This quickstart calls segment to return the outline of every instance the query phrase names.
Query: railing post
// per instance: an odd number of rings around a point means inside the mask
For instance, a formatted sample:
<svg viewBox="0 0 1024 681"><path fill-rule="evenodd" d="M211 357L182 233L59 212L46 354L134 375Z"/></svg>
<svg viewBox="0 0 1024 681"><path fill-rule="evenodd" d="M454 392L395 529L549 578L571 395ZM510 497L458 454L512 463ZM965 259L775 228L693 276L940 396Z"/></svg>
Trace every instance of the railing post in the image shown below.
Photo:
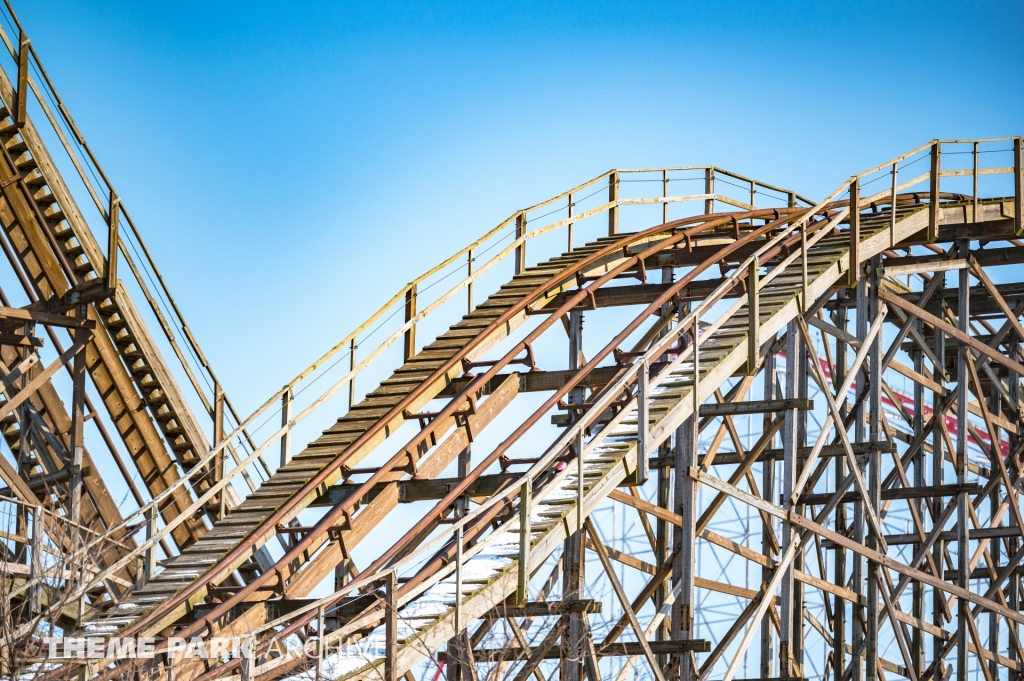
<svg viewBox="0 0 1024 681"><path fill-rule="evenodd" d="M714 200L713 196L715 192L715 176L713 167L709 167L705 169L705 182L704 193L713 198L706 198L704 213L706 214L710 214L714 212Z"/></svg>
<svg viewBox="0 0 1024 681"><path fill-rule="evenodd" d="M349 383L349 410L353 409L355 402L356 377L354 373L356 366L356 351L358 346L355 337L350 342L350 371L353 375Z"/></svg>
<svg viewBox="0 0 1024 681"><path fill-rule="evenodd" d="M609 210L609 218L608 229L609 237L618 234L619 228L619 216L617 203L619 196L619 182L618 171L612 170L609 176L609 203L613 204Z"/></svg>
<svg viewBox="0 0 1024 681"><path fill-rule="evenodd" d="M896 212L896 204L898 177L898 163L893 163L891 172L892 176L891 189L891 211L889 231L889 247L895 246Z"/></svg>
<svg viewBox="0 0 1024 681"><path fill-rule="evenodd" d="M474 306L473 281L469 281L467 288L467 315L472 313ZM474 249L471 248L468 252L467 257L467 277L472 277L473 273L474 257Z"/></svg>
<svg viewBox="0 0 1024 681"><path fill-rule="evenodd" d="M218 383L214 383L213 446L216 448L224 438L224 393ZM226 448L222 448L215 457L213 482L216 483L223 479L225 472ZM218 494L218 519L224 518L226 514L226 486Z"/></svg>
<svg viewBox="0 0 1024 681"><path fill-rule="evenodd" d="M141 590L146 585L145 568L146 561L144 555L137 555L136 561L135 590Z"/></svg>
<svg viewBox="0 0 1024 681"><path fill-rule="evenodd" d="M393 569L388 574L385 581L385 675L384 681L397 681L398 677L396 663L398 630L397 595L397 576Z"/></svg>
<svg viewBox="0 0 1024 681"><path fill-rule="evenodd" d="M462 628L462 600L463 578L463 563L464 559L463 544L463 528L460 524L455 533L456 551L456 578L454 599L455 597L454 609L455 629L456 633L460 632Z"/></svg>
<svg viewBox="0 0 1024 681"><path fill-rule="evenodd" d="M807 233L808 221L805 219L801 221L800 233L801 241L801 289L799 311L804 314L808 308L807 292L808 288L807 238Z"/></svg>
<svg viewBox="0 0 1024 681"><path fill-rule="evenodd" d="M972 169L973 183L973 214L972 221L977 224L978 221L978 199L979 169L978 167L979 163L978 142L974 142L973 147L973 165Z"/></svg>
<svg viewBox="0 0 1024 681"><path fill-rule="evenodd" d="M941 174L941 143L937 140L932 143L930 155L931 164L930 171L930 195L929 218L927 240L930 244L938 239L939 207L939 201Z"/></svg>
<svg viewBox="0 0 1024 681"><path fill-rule="evenodd" d="M527 475L523 481L520 494L519 519L520 546L518 568L517 596L516 601L518 606L524 606L529 601L529 568L531 540L530 508L532 504L532 481Z"/></svg>
<svg viewBox="0 0 1024 681"><path fill-rule="evenodd" d="M282 396L281 423L282 428L288 428L281 437L280 460L280 468L286 466L290 460L292 455L292 432L290 427L293 414L293 396L292 387L287 387Z"/></svg>
<svg viewBox="0 0 1024 681"><path fill-rule="evenodd" d="M43 559L42 545L43 523L42 506L36 506L32 512L31 558L30 573L30 579L32 583L29 594L29 611L34 615L41 613L41 591L39 581L42 577Z"/></svg>
<svg viewBox="0 0 1024 681"><path fill-rule="evenodd" d="M82 467L84 456L84 415L86 352L84 346L73 356L72 375L71 442L72 465L71 498L71 520L75 523L81 523L82 477ZM84 343L92 332L87 329L76 329L74 333L75 341ZM84 319L88 316L85 304L80 304L77 311L78 317ZM80 533L83 544L87 539Z"/></svg>
<svg viewBox="0 0 1024 681"><path fill-rule="evenodd" d="M240 673L241 681L254 681L255 677L255 638L253 634L249 634L243 639L240 652L241 656Z"/></svg>
<svg viewBox="0 0 1024 681"><path fill-rule="evenodd" d="M567 241L567 252L572 252L573 249L574 223L569 221L567 233L568 235ZM567 207L568 213L567 218L573 218L573 210L574 206L572 193L569 193Z"/></svg>
<svg viewBox="0 0 1024 681"><path fill-rule="evenodd" d="M117 263L118 255L120 198L111 190L108 217L108 234L107 265L105 275L105 287L107 291L113 293L117 283Z"/></svg>
<svg viewBox="0 0 1024 681"><path fill-rule="evenodd" d="M648 411L647 401L649 394L649 367L645 358L640 363L640 367L637 376L637 409L638 425L637 448L636 477L636 485L645 485L649 476L649 465L648 454L649 438Z"/></svg>
<svg viewBox="0 0 1024 681"><path fill-rule="evenodd" d="M1014 170L1014 231L1016 236L1020 236L1024 235L1024 152L1022 152L1022 137L1016 137L1013 142Z"/></svg>
<svg viewBox="0 0 1024 681"><path fill-rule="evenodd" d="M324 645L325 623L325 608L321 604L318 609L318 630L316 676L316 681L322 681L323 677Z"/></svg>
<svg viewBox="0 0 1024 681"><path fill-rule="evenodd" d="M668 171L663 169L662 174L663 198L667 199L668 195L669 184ZM668 201L663 202L662 221L663 224L668 222Z"/></svg>
<svg viewBox="0 0 1024 681"><path fill-rule="evenodd" d="M14 120L17 127L22 127L27 120L28 68L29 64L30 42L24 32L20 31L19 38L17 88L15 95L15 105Z"/></svg>
<svg viewBox="0 0 1024 681"><path fill-rule="evenodd" d="M849 189L850 204L849 227L850 242L849 247L849 265L847 275L847 287L855 287L859 278L859 255L860 233L860 212L859 208L860 194L859 177L852 177Z"/></svg>
<svg viewBox="0 0 1024 681"><path fill-rule="evenodd" d="M416 315L417 301L417 284L412 283L406 292L405 301L405 322L408 323L412 321ZM405 332L404 345L404 361L407 362L415 355L415 343L416 327L414 322Z"/></svg>
<svg viewBox="0 0 1024 681"><path fill-rule="evenodd" d="M700 398L699 395L699 349L700 345L699 332L699 309L695 311L692 330L693 338L693 415L699 415Z"/></svg>
<svg viewBox="0 0 1024 681"><path fill-rule="evenodd" d="M585 448L584 431L582 427L577 432L576 444L577 454L577 473L578 477L577 494L577 531L582 531L584 519L583 503L585 494L584 461L583 453Z"/></svg>
<svg viewBox="0 0 1024 681"><path fill-rule="evenodd" d="M514 274L518 275L524 271L526 266L526 244L525 240L526 228L526 217L524 212L520 212L516 217L515 228L515 236L516 240L523 239L523 241L516 246L514 262Z"/></svg>
<svg viewBox="0 0 1024 681"><path fill-rule="evenodd" d="M754 256L748 267L747 289L748 299L748 353L746 373L751 376L757 374L757 359L760 348L759 329L760 325L759 320L760 313L759 306L759 266L758 259Z"/></svg>
<svg viewBox="0 0 1024 681"><path fill-rule="evenodd" d="M156 543L154 540L158 530L157 525L157 516L156 505L151 505L147 512L146 531L146 539L149 544L144 554L144 578L146 583L149 583L155 575L156 569Z"/></svg>

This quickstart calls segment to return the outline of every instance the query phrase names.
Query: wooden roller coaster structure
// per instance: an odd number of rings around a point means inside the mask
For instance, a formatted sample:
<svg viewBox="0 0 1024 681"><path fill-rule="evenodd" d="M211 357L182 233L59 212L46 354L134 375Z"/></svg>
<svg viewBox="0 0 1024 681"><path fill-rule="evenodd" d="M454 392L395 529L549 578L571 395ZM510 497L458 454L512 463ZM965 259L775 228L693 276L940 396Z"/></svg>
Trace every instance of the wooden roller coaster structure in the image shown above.
<svg viewBox="0 0 1024 681"><path fill-rule="evenodd" d="M14 679L409 679L682 679L1013 679L1022 676L1024 404L1024 280L1022 139L936 140L851 177L820 201L712 166L614 170L515 214L399 291L383 307L246 417L227 398L124 203L75 124L8 1L0 25L0 243L18 292L0 292L1 529L0 676ZM101 639L95 654L53 656L44 639ZM117 655L102 642L153 640L152 656ZM241 641L229 652L214 640Z"/></svg>

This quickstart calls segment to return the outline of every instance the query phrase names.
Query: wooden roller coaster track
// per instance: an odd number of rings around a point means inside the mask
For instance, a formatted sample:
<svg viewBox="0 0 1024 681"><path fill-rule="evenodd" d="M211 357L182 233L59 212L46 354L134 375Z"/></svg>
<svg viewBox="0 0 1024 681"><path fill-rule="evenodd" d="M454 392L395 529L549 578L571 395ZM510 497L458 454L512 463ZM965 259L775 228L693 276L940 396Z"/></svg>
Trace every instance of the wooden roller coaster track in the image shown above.
<svg viewBox="0 0 1024 681"><path fill-rule="evenodd" d="M1024 672L1021 590L1024 571L1022 353L1024 176L1021 138L933 141L851 177L820 201L712 166L614 170L515 214L397 292L383 307L246 417L234 410L129 213L97 161L5 0L0 75L0 245L22 291L0 293L0 418L7 450L0 455L3 562L3 677L52 679L415 679L567 679L876 679L1015 678ZM100 640L95 656L50 655L40 640L55 636ZM155 639L153 657L119 656L106 642ZM226 637L245 642L234 655L214 652ZM197 658L181 639L214 646ZM61 398L60 370L71 375L71 395Z"/></svg>

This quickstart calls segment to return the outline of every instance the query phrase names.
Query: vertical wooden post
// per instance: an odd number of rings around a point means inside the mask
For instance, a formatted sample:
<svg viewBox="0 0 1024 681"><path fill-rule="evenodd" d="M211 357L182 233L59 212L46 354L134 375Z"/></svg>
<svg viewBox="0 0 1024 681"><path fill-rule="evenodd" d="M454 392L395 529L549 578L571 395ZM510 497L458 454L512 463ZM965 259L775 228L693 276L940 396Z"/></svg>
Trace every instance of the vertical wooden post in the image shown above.
<svg viewBox="0 0 1024 681"><path fill-rule="evenodd" d="M224 394L219 383L214 383L214 412L213 435L213 446L216 448L224 438ZM225 476L226 446L218 452L214 460L214 483L221 481ZM226 514L227 506L226 502L227 490L226 485L218 494L218 519L223 519Z"/></svg>
<svg viewBox="0 0 1024 681"><path fill-rule="evenodd" d="M388 573L385 582L385 676L384 681L398 681L397 662L398 638L398 624L397 575L393 570Z"/></svg>
<svg viewBox="0 0 1024 681"><path fill-rule="evenodd" d="M672 469L668 464L670 455L673 450L671 438L667 438L661 445L659 449L659 458L663 464L657 468L657 505L666 511L672 511L671 497L672 491ZM670 548L669 524L664 518L658 517L656 521L655 534L656 538L655 547L655 563L658 569L665 567L670 556ZM654 605L659 611L667 599L670 592L670 583L663 583L654 593ZM666 641L666 627L662 626L657 628L656 641ZM665 654L659 654L658 660L663 669L669 664L669 656Z"/></svg>
<svg viewBox="0 0 1024 681"><path fill-rule="evenodd" d="M675 487L674 512L682 516L682 524L674 530L674 542L673 583L678 595L672 609L671 632L673 640L693 639L694 629L695 578L697 560L696 549L696 482L688 473L689 469L697 465L698 414L696 408L678 428L675 437ZM694 681L697 672L692 652L684 652L677 655L681 681Z"/></svg>
<svg viewBox="0 0 1024 681"><path fill-rule="evenodd" d="M74 356L72 371L73 384L71 418L71 444L73 467L71 485L71 520L75 523L81 523L82 479L82 466L84 454L84 410L86 354L83 346ZM75 329L75 342L84 344L91 332L87 329ZM87 306L81 303L78 307L78 319L87 318ZM87 538L80 536L83 543Z"/></svg>
<svg viewBox="0 0 1024 681"><path fill-rule="evenodd" d="M22 30L19 36L17 87L15 94L15 105L14 120L17 127L23 127L27 119L28 79L28 72L30 49L30 42Z"/></svg>
<svg viewBox="0 0 1024 681"><path fill-rule="evenodd" d="M529 565L530 559L531 535L530 508L532 504L532 481L527 475L523 480L520 494L519 517L520 526L519 530L520 536L520 544L518 570L517 596L516 601L519 606L525 605L529 598L529 580L530 574Z"/></svg>
<svg viewBox="0 0 1024 681"><path fill-rule="evenodd" d="M248 634L243 640L241 646L241 656L240 673L241 681L254 681L255 677L255 638L253 634Z"/></svg>
<svg viewBox="0 0 1024 681"><path fill-rule="evenodd" d="M774 650L774 623L767 612L760 623L760 677L766 679L772 677L775 657ZM768 457L762 462L762 494L764 499L770 503L775 503L775 490L776 464L774 458ZM763 399L768 400L776 399L775 381L776 353L769 351L765 361L763 380ZM772 528L762 523L761 540L762 555L769 557L773 556L775 541L775 534ZM775 572L768 564L762 567L762 583L768 584ZM770 416L766 413L763 424L764 430L770 426Z"/></svg>
<svg viewBox="0 0 1024 681"><path fill-rule="evenodd" d="M288 387L284 392L282 396L281 421L281 428L288 428L282 436L280 446L280 462L279 466L283 468L291 460L292 452L292 437L291 424L293 413L293 393L292 388Z"/></svg>
<svg viewBox="0 0 1024 681"><path fill-rule="evenodd" d="M759 265L758 260L755 256L748 265L747 289L748 299L748 352L746 374L753 376L757 371L757 361L760 349L759 296Z"/></svg>
<svg viewBox="0 0 1024 681"><path fill-rule="evenodd" d="M795 574L791 562L785 570L780 587L779 675L782 679L794 676L792 655L794 644L795 627L802 621L802 613L794 613ZM780 494L784 508L788 511L792 509L792 495L797 473L798 419L797 409L787 409L784 414L784 423L782 433L783 448L782 479ZM786 399L798 398L799 372L797 365L806 360L796 322L792 321L787 324L786 337ZM789 523L782 523L781 551L784 555L792 543L797 540Z"/></svg>
<svg viewBox="0 0 1024 681"><path fill-rule="evenodd" d="M833 602L833 669L846 670L846 646L847 600L836 595ZM837 336L836 345L835 373L833 383L837 391L846 378L847 354L847 343ZM846 551L838 545L835 549L834 584L845 588L847 584L847 570ZM835 521L836 531L846 533L848 529L846 504L839 504L835 512ZM836 481L844 479L847 474L845 457L839 456L834 459L834 472ZM836 310L838 328L845 332L848 325L848 307L841 305ZM845 417L848 412L848 394L837 395L841 414ZM849 296L846 291L840 290L838 296L840 301L844 301Z"/></svg>
<svg viewBox="0 0 1024 681"><path fill-rule="evenodd" d="M860 189L859 176L851 178L849 189L850 210L849 221L849 234L850 238L849 251L849 264L846 283L848 287L854 287L859 279L860 265L860 211L859 207L860 197Z"/></svg>
<svg viewBox="0 0 1024 681"><path fill-rule="evenodd" d="M585 477L584 460L585 442L584 429L580 427L577 433L576 443L577 457L577 474L578 478L577 491L577 531L581 531L583 527L584 517L584 511L583 506L585 494Z"/></svg>
<svg viewBox="0 0 1024 681"><path fill-rule="evenodd" d="M693 352L692 359L692 381L693 385L692 394L692 410L694 414L698 414L701 401L699 393L700 383L700 365L699 361L700 339L700 328L699 324L700 316L700 310L696 309L694 315L692 331Z"/></svg>
<svg viewBox="0 0 1024 681"><path fill-rule="evenodd" d="M1022 138L1018 137L1013 140L1014 174L1013 182L1014 190L1014 227L1015 235L1020 236L1024 235L1024 151L1022 151Z"/></svg>
<svg viewBox="0 0 1024 681"><path fill-rule="evenodd" d="M575 527L568 527L569 533L564 542L562 565L562 584L563 600L582 598L585 573L585 542L582 530L584 521L583 503L584 499L584 484L583 453L585 448L584 429L578 428L575 441L577 484ZM586 623L586 614L575 612L569 615L568 630L562 640L559 666L562 681L582 681L583 669L582 664ZM582 364L582 333L583 317L581 311L571 311L569 315L569 346L568 369L578 369ZM584 389L574 388L568 395L569 403L576 404L584 402Z"/></svg>
<svg viewBox="0 0 1024 681"><path fill-rule="evenodd" d="M914 382L913 402L914 406L912 427L915 440L923 435L924 415L924 386L918 382ZM916 677L920 679L924 666L924 635L920 628L914 627L912 631L911 653ZM912 616L925 622L924 593L924 585L918 579L913 582L912 601ZM923 446L913 458L913 486L919 488L924 488L926 484L925 469L926 456ZM923 353L919 348L912 351L913 369L923 376L925 372ZM926 518L925 499L919 499L914 503L920 518ZM923 323L918 319L916 323L918 332L923 337ZM913 545L915 556L922 549L922 543Z"/></svg>
<svg viewBox="0 0 1024 681"><path fill-rule="evenodd" d="M405 323L413 322L405 332L404 339L404 361L407 362L415 355L416 335L416 326L413 320L416 316L417 312L417 283L410 284L405 296Z"/></svg>
<svg viewBox="0 0 1024 681"><path fill-rule="evenodd" d="M117 283L117 268L119 237L119 226L120 198L111 190L108 217L108 234L107 265L105 273L105 287L108 292L113 292Z"/></svg>
<svg viewBox="0 0 1024 681"><path fill-rule="evenodd" d="M637 412L638 422L636 480L637 485L645 485L649 476L649 439L650 441L648 418L649 418L647 401L649 396L649 367L646 360L641 360L637 378Z"/></svg>
<svg viewBox="0 0 1024 681"><path fill-rule="evenodd" d="M348 407L350 411L353 408L355 403L356 385L356 377L354 373L357 365L356 358L356 353L358 346L355 337L350 342L350 370L353 374L349 384L349 394Z"/></svg>
<svg viewBox="0 0 1024 681"><path fill-rule="evenodd" d="M959 406L968 404L969 396L968 387L967 346L959 343L957 358L957 421L956 456L955 467L958 485L967 485L968 432L967 409ZM968 507L971 501L967 493L962 492L957 495L957 583L961 588L968 589L971 554L968 533L970 518ZM958 648L954 678L967 680L969 663L967 619L973 617L969 603L963 599L957 599L958 613L956 641ZM970 334L969 313L970 269L964 268L959 271L958 310L957 314L958 328L963 333ZM958 242L958 257L966 258L969 250L969 240L963 239Z"/></svg>
<svg viewBox="0 0 1024 681"><path fill-rule="evenodd" d="M41 590L39 582L43 573L43 550L42 546L43 524L43 511L41 506L35 506L32 513L30 581L32 582L29 593L29 609L31 614L35 615L41 613Z"/></svg>
<svg viewBox="0 0 1024 681"><path fill-rule="evenodd" d="M1007 382L1010 388L1006 400L1011 413L1015 412L1019 403L1019 377L1013 370L1007 370ZM1006 590L1007 606L1016 610L1020 610L1020 581L1017 577L1010 580ZM1007 537L1006 548L1007 555L1015 555L1020 546L1019 534L1021 530L1017 525L1016 517L1011 513L1008 524L1017 528L1018 536ZM1021 438L1009 430L1007 434L1010 451L1014 451L1019 444ZM1020 362L1019 342L1015 341L1010 346L1009 355L1015 362ZM1014 621L1008 621L1008 637L1019 637L1019 626ZM1009 647L1008 656L1011 660L1018 661L1019 659L1013 646Z"/></svg>
<svg viewBox="0 0 1024 681"><path fill-rule="evenodd" d="M941 165L941 143L937 140L932 143L930 155L930 202L929 209L928 242L935 242L938 238L939 206L940 183L941 179L940 171Z"/></svg>
<svg viewBox="0 0 1024 681"><path fill-rule="evenodd" d="M454 625L456 633L461 632L463 627L462 606L463 574L463 568L464 556L463 543L464 539L463 528L461 525L455 530L456 568L456 576L454 600Z"/></svg>
<svg viewBox="0 0 1024 681"><path fill-rule="evenodd" d="M519 275L526 269L526 242L525 238L526 230L526 217L525 212L521 212L516 216L515 229L515 236L516 240L522 239L522 242L517 244L514 255L514 274Z"/></svg>
<svg viewBox="0 0 1024 681"><path fill-rule="evenodd" d="M869 498L864 501L877 518L881 512L881 455L879 450L883 436L881 421L881 334L876 334L870 346L868 388L869 386L868 437L872 447L867 458L867 489ZM866 677L870 681L876 680L880 654L879 643L879 588L887 587L878 583L879 563L869 560L867 579L866 653L865 658ZM871 260L871 272L868 281L868 318L872 324L878 312L878 299L880 256L875 255ZM867 546L875 550L880 548L880 539L873 530L867 538Z"/></svg>
<svg viewBox="0 0 1024 681"><path fill-rule="evenodd" d="M946 452L944 418L935 418L932 423L932 457L931 485L938 486L944 484ZM948 381L946 369L946 343L945 334L942 329L933 327L932 345L936 361L933 370L933 378L940 386ZM945 595L941 590L932 588L932 624L941 627L945 626ZM946 542L940 538L933 545L933 558L937 565L942 565L947 552ZM939 392L932 392L932 406L933 414L941 414L944 407L944 398ZM932 660L941 658L945 642L932 637ZM945 274L939 273L940 280L933 296L940 301L944 300ZM933 517L937 517L940 508L936 503L933 507ZM947 452L951 457L954 452Z"/></svg>
<svg viewBox="0 0 1024 681"><path fill-rule="evenodd" d="M155 538L158 532L157 523L157 510L154 504L147 510L146 517L146 540L150 543L144 553L144 564L143 569L145 582L149 583L155 575L156 569L156 543Z"/></svg>
<svg viewBox="0 0 1024 681"><path fill-rule="evenodd" d="M996 647L1000 637L1000 616L993 612L988 612L989 624L989 639L991 646ZM990 511L990 517L996 518L1000 511L1001 500L999 490L994 489L989 493ZM991 553L993 565L999 565L1001 549L1004 542L997 540L992 542ZM991 679L999 679L999 662L993 659L988 661ZM1000 395L998 391L993 391L991 397L991 407L996 407L990 413L1000 413L998 404ZM995 447L1001 447L1000 440L995 440ZM1011 554L1007 554L1005 558L1010 558ZM1002 521L998 524L1005 527Z"/></svg>
<svg viewBox="0 0 1024 681"><path fill-rule="evenodd" d="M324 644L325 628L325 609L323 605L318 606L318 626L317 630L318 634L317 649L316 676L316 681L323 681Z"/></svg>
<svg viewBox="0 0 1024 681"><path fill-rule="evenodd" d="M474 306L473 281L469 281L467 285L467 315L472 313ZM467 254L467 277L472 277L474 265L474 249L470 248Z"/></svg>
<svg viewBox="0 0 1024 681"><path fill-rule="evenodd" d="M858 596L858 600L853 605L850 619L852 629L851 644L854 652L851 661L853 681L862 681L864 677L864 653L865 633L864 624L866 617L863 603L864 585L864 561L861 555L850 551L849 558L853 590ZM868 327L868 298L865 277L860 277L856 289L856 315L855 334L858 339L866 338ZM861 544L865 543L865 526L864 499L857 499L853 505L853 525L852 532L854 540ZM854 436L854 443L865 443L865 413L863 401L857 401L854 405Z"/></svg>
<svg viewBox="0 0 1024 681"><path fill-rule="evenodd" d="M609 176L609 196L608 201L613 204L609 210L609 222L608 229L609 237L618 234L619 228L619 215L617 202L619 197L619 180L618 171L613 170Z"/></svg>
<svg viewBox="0 0 1024 681"><path fill-rule="evenodd" d="M713 166L705 169L705 182L704 193L710 197L705 199L704 214L710 214L714 212L714 200L713 196L715 192L715 175Z"/></svg>
<svg viewBox="0 0 1024 681"><path fill-rule="evenodd" d="M459 453L457 461L457 476L461 479L469 475L471 467L472 444L468 442L464 449ZM463 495L455 502L455 516L458 518L464 517L469 509L469 499L468 495Z"/></svg>

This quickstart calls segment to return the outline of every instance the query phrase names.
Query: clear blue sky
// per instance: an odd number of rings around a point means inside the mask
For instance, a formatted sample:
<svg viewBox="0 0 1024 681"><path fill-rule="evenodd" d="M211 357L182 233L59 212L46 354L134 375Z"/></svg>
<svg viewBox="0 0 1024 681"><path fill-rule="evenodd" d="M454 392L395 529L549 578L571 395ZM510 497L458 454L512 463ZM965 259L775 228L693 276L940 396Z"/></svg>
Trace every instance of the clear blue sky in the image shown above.
<svg viewBox="0 0 1024 681"><path fill-rule="evenodd" d="M342 336L406 281L515 211L611 168L712 163L818 197L850 175L931 138L1015 135L1024 132L1024 6L1019 1L966 3L687 2L343 3L171 3L31 0L15 6L48 70L146 236L197 335L240 408L253 407L323 349Z"/></svg>

